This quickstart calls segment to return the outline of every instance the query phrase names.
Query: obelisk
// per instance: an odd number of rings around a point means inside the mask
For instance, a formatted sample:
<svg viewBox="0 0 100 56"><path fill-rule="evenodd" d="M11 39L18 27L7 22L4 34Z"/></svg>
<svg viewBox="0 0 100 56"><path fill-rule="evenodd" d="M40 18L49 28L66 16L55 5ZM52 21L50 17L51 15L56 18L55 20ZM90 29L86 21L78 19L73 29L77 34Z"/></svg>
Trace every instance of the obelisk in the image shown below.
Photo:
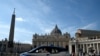
<svg viewBox="0 0 100 56"><path fill-rule="evenodd" d="M10 30L9 35L9 39L8 44L9 52L13 52L14 43L13 42L14 38L14 34L15 22L15 16L16 18L15 13L15 7L12 15Z"/></svg>

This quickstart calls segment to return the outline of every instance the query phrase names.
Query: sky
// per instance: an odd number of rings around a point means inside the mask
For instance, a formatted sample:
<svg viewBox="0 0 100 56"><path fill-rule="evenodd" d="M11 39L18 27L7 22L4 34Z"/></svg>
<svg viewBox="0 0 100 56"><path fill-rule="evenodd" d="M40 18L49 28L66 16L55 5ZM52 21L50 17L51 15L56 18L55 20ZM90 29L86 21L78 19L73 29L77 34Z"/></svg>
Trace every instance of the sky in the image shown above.
<svg viewBox="0 0 100 56"><path fill-rule="evenodd" d="M0 40L7 38L7 39L9 38L9 34L11 21L11 17L13 13L14 8L16 8L15 12L16 16L15 29L14 41L17 42L28 43L32 43L33 35L34 34L36 33L40 35L49 34L50 34L50 33L54 28L56 24L57 24L59 28L62 32L62 33L66 33L67 32L71 34L71 37L74 37L75 36L75 32L79 29L83 29L96 30L100 30L100 0L0 0Z"/></svg>

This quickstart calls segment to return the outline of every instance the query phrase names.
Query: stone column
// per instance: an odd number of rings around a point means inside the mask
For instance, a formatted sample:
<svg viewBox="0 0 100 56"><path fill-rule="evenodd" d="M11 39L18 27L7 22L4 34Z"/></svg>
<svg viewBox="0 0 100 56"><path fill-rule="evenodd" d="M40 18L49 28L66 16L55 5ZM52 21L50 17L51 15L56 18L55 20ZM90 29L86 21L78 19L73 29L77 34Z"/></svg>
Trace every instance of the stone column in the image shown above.
<svg viewBox="0 0 100 56"><path fill-rule="evenodd" d="M77 56L77 44L75 44L75 53Z"/></svg>
<svg viewBox="0 0 100 56"><path fill-rule="evenodd" d="M88 44L86 44L86 49L88 54Z"/></svg>
<svg viewBox="0 0 100 56"><path fill-rule="evenodd" d="M97 44L97 54L99 54L99 50L98 43Z"/></svg>
<svg viewBox="0 0 100 56"><path fill-rule="evenodd" d="M75 52L76 56L78 56L78 43L76 41L75 46Z"/></svg>
<svg viewBox="0 0 100 56"><path fill-rule="evenodd" d="M73 43L69 42L69 53L72 54L72 44Z"/></svg>
<svg viewBox="0 0 100 56"><path fill-rule="evenodd" d="M83 56L83 51L84 47L82 46L85 44L81 44L81 56Z"/></svg>
<svg viewBox="0 0 100 56"><path fill-rule="evenodd" d="M95 43L93 43L93 48L95 51Z"/></svg>
<svg viewBox="0 0 100 56"><path fill-rule="evenodd" d="M85 52L85 44L83 44L83 52Z"/></svg>

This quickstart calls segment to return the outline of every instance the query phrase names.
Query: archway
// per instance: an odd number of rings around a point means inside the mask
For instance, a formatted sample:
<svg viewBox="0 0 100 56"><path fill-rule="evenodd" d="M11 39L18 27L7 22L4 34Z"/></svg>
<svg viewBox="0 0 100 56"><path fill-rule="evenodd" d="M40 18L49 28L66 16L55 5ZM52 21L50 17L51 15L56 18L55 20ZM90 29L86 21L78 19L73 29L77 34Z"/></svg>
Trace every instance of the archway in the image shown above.
<svg viewBox="0 0 100 56"><path fill-rule="evenodd" d="M75 45L72 45L72 53L75 53Z"/></svg>

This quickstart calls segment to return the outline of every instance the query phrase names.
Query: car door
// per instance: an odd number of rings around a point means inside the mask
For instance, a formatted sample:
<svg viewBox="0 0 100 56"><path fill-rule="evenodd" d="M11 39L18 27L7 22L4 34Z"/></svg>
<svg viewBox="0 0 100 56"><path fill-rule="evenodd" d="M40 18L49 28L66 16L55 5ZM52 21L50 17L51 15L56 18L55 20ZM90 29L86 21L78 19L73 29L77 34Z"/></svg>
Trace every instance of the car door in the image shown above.
<svg viewBox="0 0 100 56"><path fill-rule="evenodd" d="M51 56L71 56L65 52L60 52L58 53L51 54Z"/></svg>
<svg viewBox="0 0 100 56"><path fill-rule="evenodd" d="M50 56L50 53L30 53L30 55L28 56Z"/></svg>
<svg viewBox="0 0 100 56"><path fill-rule="evenodd" d="M42 48L44 47L40 48L39 48L30 53L29 56L50 56L50 53L44 49L48 49L46 48Z"/></svg>
<svg viewBox="0 0 100 56"><path fill-rule="evenodd" d="M65 52L67 51L62 51L58 48L52 48L52 51L50 56L70 56Z"/></svg>

